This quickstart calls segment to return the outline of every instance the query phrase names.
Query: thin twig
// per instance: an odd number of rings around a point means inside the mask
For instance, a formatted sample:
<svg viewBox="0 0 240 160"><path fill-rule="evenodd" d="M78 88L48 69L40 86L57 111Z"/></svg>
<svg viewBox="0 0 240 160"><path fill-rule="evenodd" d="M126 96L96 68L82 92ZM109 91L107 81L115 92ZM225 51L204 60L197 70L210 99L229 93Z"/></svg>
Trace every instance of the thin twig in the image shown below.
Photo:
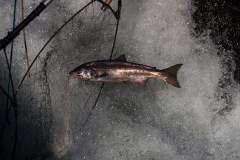
<svg viewBox="0 0 240 160"><path fill-rule="evenodd" d="M27 65L28 69L30 64L29 63L29 61L28 52L26 38L25 29L23 29L23 33L24 45L26 56ZM21 6L22 18L22 22L24 19L24 0L21 0ZM30 76L30 71L29 73L29 78Z"/></svg>
<svg viewBox="0 0 240 160"><path fill-rule="evenodd" d="M16 108L17 108L17 104L16 100L11 97L8 93L8 92L4 90L2 86L0 86L0 90L7 98L10 102L10 107L13 106ZM6 115L5 120L2 126L2 128L0 134L0 139L1 141L4 132L7 120L10 110L8 110L8 106L6 106L6 113L5 117Z"/></svg>
<svg viewBox="0 0 240 160"><path fill-rule="evenodd" d="M7 47L3 48L6 60L9 73L8 82L8 90L7 90L9 94L10 87L12 87L12 94L14 94L14 87L13 83L11 70L12 66L13 49L14 45L14 39L11 44L10 55L10 56L9 60L8 60L6 52L6 48ZM16 21L16 12L17 4L17 0L14 0L13 18L12 26L12 30L14 30ZM8 109L9 103L8 99L6 105L7 107Z"/></svg>
<svg viewBox="0 0 240 160"><path fill-rule="evenodd" d="M64 26L68 23L76 16L87 7L93 2L91 1L83 7L78 11L68 20L52 35L42 48L36 56L30 65L28 69L25 73L18 87L17 88L16 93L15 91L14 97L16 97L23 83L23 82L25 79L27 75L30 71L33 65L42 52L54 37L61 31Z"/></svg>
<svg viewBox="0 0 240 160"><path fill-rule="evenodd" d="M88 116L84 122L82 126L83 129L90 118L94 109L95 109L96 105L101 94L101 92L103 88L105 83L102 83L100 88L99 91L99 92L93 106L92 107L90 113L89 112Z"/></svg>
<svg viewBox="0 0 240 160"><path fill-rule="evenodd" d="M6 122L8 118L9 114L11 110L11 106L13 106L14 110L15 126L14 142L12 154L12 160L14 160L15 151L16 151L17 135L17 127L18 129L17 122L17 115L18 117L17 105L15 97L13 97L13 102L12 104L12 100L10 96L8 95L10 94L4 93L4 91L2 87L1 90L4 94L5 95L9 98L7 99L11 101L9 111L8 108L8 104L7 102L6 115L5 120L3 126L3 128L1 132L1 137L2 137L6 124ZM6 59L9 75L9 80L12 87L12 93L14 93L14 88L12 76L11 69L11 64L9 64L7 55L6 50L4 47L4 54Z"/></svg>
<svg viewBox="0 0 240 160"><path fill-rule="evenodd" d="M14 142L12 154L12 160L14 160L16 150L18 135L17 137L18 133L18 120L17 122L18 118L18 111L16 107L14 111L15 125L14 140Z"/></svg>
<svg viewBox="0 0 240 160"><path fill-rule="evenodd" d="M110 59L111 61L115 47L117 35L118 33L118 28L120 19L121 5L122 5L121 0L119 0L118 3L118 8L116 13L117 13L119 18L117 18L117 24L116 26L114 39L112 48L110 56L109 60ZM82 126L82 128L84 127L90 118L92 114L94 109L95 109L100 96L105 83L103 82L101 85L100 90L99 88L99 92L92 108L89 114L88 115L88 116Z"/></svg>
<svg viewBox="0 0 240 160"><path fill-rule="evenodd" d="M0 90L8 99L11 103L16 104L16 103L13 99L7 92L7 91L4 90L2 86L0 86Z"/></svg>
<svg viewBox="0 0 240 160"><path fill-rule="evenodd" d="M8 70L9 78L10 83L12 87L12 93L14 93L14 87L12 75L11 70L11 64L9 64L8 58L5 47L3 50L4 51L4 55L6 60ZM9 93L9 87L8 89L8 95Z"/></svg>

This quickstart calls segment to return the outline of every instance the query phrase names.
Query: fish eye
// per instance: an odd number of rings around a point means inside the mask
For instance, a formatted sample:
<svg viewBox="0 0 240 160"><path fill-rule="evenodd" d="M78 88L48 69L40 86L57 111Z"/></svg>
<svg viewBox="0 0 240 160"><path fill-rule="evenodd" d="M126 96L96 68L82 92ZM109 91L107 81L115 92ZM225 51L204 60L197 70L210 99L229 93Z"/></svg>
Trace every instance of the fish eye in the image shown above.
<svg viewBox="0 0 240 160"><path fill-rule="evenodd" d="M85 70L81 70L78 72L78 76L83 77L85 73Z"/></svg>
<svg viewBox="0 0 240 160"><path fill-rule="evenodd" d="M94 71L90 69L82 69L78 72L78 76L81 78L85 79L89 79L93 78L96 74L95 71Z"/></svg>

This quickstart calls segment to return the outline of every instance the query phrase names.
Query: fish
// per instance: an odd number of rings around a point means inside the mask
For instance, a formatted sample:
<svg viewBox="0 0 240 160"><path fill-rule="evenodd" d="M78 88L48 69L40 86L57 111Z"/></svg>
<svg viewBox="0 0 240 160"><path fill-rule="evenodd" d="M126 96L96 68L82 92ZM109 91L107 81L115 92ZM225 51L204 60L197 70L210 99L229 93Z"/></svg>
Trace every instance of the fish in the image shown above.
<svg viewBox="0 0 240 160"><path fill-rule="evenodd" d="M121 54L118 58L111 60L106 60L94 61L82 64L70 72L69 73L69 77L88 81L111 82L119 82L127 84L131 82L135 82L139 83L144 86L145 86L149 79L155 77L162 80L175 87L180 88L181 88L177 78L177 74L179 70L183 64L177 64L165 69L161 70L160 70L155 67L150 66L136 63L128 62L126 59L125 54Z"/></svg>

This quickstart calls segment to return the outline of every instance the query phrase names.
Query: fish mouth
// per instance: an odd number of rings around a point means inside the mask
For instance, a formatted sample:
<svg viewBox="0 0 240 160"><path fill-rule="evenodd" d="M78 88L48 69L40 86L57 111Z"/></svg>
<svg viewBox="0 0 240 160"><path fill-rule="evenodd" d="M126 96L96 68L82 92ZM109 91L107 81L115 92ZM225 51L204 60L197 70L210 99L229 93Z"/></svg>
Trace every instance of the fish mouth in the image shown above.
<svg viewBox="0 0 240 160"><path fill-rule="evenodd" d="M68 77L71 78L77 78L77 76L75 72L74 71L70 71L72 72L69 72Z"/></svg>
<svg viewBox="0 0 240 160"><path fill-rule="evenodd" d="M72 71L68 73L68 76L71 77L73 73Z"/></svg>
<svg viewBox="0 0 240 160"><path fill-rule="evenodd" d="M73 71L72 71L67 74L70 76L73 74Z"/></svg>

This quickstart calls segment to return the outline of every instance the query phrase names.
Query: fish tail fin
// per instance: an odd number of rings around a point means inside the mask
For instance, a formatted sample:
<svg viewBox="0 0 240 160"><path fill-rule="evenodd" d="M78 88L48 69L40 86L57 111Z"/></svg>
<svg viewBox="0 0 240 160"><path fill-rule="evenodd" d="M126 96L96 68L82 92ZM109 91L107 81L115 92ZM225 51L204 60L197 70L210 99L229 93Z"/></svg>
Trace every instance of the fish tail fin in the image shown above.
<svg viewBox="0 0 240 160"><path fill-rule="evenodd" d="M170 67L163 70L161 70L157 73L159 73L159 78L162 79L173 86L178 88L182 88L181 87L177 79L177 75L178 71L182 65L183 64L177 64L175 65Z"/></svg>

